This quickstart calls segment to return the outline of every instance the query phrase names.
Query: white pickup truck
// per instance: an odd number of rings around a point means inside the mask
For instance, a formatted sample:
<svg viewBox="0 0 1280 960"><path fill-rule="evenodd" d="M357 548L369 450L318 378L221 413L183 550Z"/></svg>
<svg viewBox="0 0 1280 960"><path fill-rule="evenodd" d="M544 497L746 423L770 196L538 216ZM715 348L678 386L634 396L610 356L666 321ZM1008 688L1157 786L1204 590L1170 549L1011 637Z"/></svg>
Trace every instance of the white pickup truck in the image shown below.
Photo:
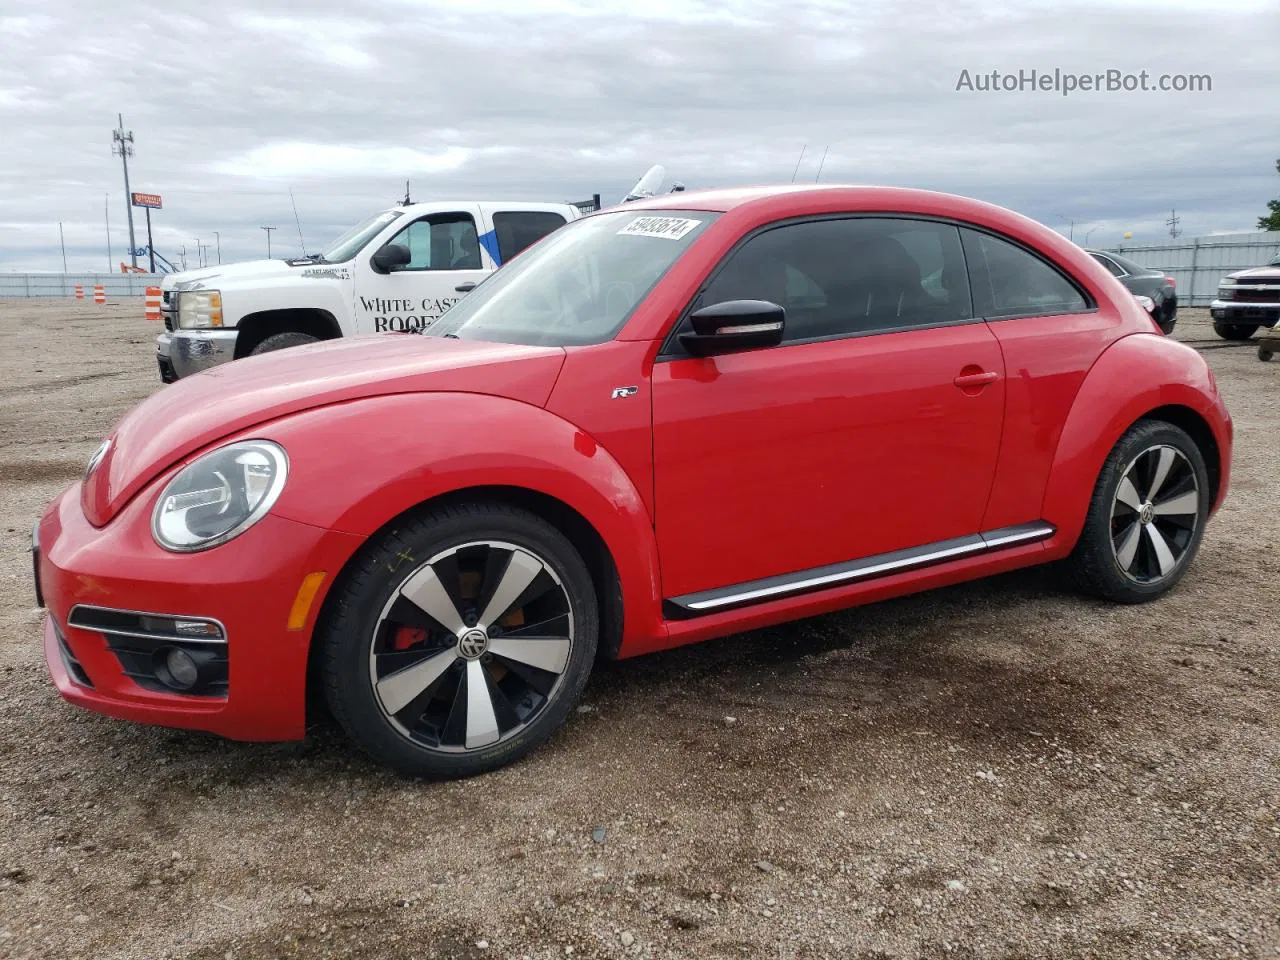
<svg viewBox="0 0 1280 960"><path fill-rule="evenodd" d="M336 337L384 331L412 331L426 327L494 269L558 227L599 206L599 199L582 203L478 202L438 201L397 206L375 214L343 235L320 255L295 259L254 261L169 274L162 282L162 313L166 331L157 339L157 358L161 380L170 382L220 363L250 355Z"/></svg>

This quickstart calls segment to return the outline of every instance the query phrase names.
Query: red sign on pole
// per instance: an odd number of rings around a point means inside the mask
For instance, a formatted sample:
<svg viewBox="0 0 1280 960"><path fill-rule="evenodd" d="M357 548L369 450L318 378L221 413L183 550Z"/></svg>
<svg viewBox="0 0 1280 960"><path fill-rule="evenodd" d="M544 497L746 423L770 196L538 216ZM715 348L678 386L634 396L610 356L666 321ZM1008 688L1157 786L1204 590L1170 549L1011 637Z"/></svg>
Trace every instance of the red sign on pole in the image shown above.
<svg viewBox="0 0 1280 960"><path fill-rule="evenodd" d="M162 199L160 195L146 193L132 192L132 205L136 207L154 208L158 209L162 208Z"/></svg>

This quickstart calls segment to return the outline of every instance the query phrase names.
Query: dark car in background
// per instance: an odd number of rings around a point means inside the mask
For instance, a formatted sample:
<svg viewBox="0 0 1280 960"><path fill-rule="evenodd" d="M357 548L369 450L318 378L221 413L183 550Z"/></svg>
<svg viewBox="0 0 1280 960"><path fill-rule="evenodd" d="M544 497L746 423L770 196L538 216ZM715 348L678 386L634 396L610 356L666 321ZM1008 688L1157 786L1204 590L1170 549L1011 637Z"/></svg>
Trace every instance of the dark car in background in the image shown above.
<svg viewBox="0 0 1280 960"><path fill-rule="evenodd" d="M1216 298L1210 306L1215 332L1226 340L1247 340L1260 326L1272 327L1280 322L1280 254L1270 260L1268 265L1236 271L1220 280Z"/></svg>
<svg viewBox="0 0 1280 960"><path fill-rule="evenodd" d="M1177 305L1176 284L1174 278L1160 271L1141 266L1126 258L1110 252L1089 249L1088 252L1137 297L1146 297L1152 301L1151 313L1163 332L1168 335L1173 331L1176 321Z"/></svg>

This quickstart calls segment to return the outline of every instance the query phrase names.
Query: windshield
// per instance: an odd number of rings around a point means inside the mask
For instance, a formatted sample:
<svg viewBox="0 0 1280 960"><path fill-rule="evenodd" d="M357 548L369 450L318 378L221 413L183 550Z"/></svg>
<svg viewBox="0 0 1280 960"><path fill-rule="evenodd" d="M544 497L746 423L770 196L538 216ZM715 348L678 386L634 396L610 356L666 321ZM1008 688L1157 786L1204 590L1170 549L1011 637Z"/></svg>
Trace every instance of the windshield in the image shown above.
<svg viewBox="0 0 1280 960"><path fill-rule="evenodd" d="M613 338L646 295L718 214L702 211L661 211L652 213L618 212L588 217L560 228L495 272L426 330L427 335L528 345L563 346L603 343Z"/></svg>
<svg viewBox="0 0 1280 960"><path fill-rule="evenodd" d="M349 259L362 249L368 242L388 224L402 215L401 211L391 210L374 215L345 232L321 255L323 260L331 262L343 262Z"/></svg>

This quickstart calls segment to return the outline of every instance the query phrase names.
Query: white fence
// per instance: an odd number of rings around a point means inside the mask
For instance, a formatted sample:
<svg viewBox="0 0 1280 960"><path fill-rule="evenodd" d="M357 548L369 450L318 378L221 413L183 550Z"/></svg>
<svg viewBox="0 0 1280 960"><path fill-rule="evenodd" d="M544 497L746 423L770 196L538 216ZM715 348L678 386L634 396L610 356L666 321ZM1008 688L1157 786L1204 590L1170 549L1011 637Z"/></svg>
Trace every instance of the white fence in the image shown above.
<svg viewBox="0 0 1280 960"><path fill-rule="evenodd" d="M1280 253L1280 231L1215 235L1192 238L1181 238L1157 244L1121 245L1109 249L1147 267L1165 272L1176 279L1179 305L1206 306L1216 295L1217 286L1222 277L1236 270L1263 265Z"/></svg>
<svg viewBox="0 0 1280 960"><path fill-rule="evenodd" d="M1179 303L1190 306L1205 306L1214 298L1219 280L1232 271L1262 265L1280 253L1280 231L1216 235L1139 245L1122 244L1109 249L1148 267L1168 273L1176 278ZM148 286L159 286L161 274L103 273L68 274L46 273L0 273L0 298L39 298L72 297L77 282L84 287L86 299L92 299L94 285L102 285L108 298L143 296Z"/></svg>
<svg viewBox="0 0 1280 960"><path fill-rule="evenodd" d="M95 285L102 285L107 298L134 297L143 297L148 286L159 286L163 275L140 273L95 273L73 274L47 273L0 273L0 299L13 298L72 298L76 284L82 285L86 300L92 301Z"/></svg>

